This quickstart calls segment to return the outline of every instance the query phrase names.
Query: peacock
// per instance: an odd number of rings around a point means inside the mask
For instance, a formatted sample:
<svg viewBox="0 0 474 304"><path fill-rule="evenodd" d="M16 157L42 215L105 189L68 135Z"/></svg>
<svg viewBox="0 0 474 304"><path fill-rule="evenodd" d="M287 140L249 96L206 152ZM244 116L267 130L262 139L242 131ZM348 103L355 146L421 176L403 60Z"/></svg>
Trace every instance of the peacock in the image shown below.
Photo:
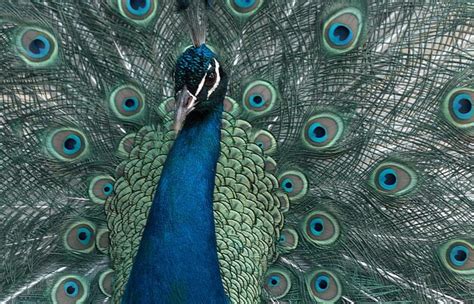
<svg viewBox="0 0 474 304"><path fill-rule="evenodd" d="M102 1L10 0L0 2L0 190L0 303L376 303L474 303L474 205L473 201L474 73L474 5L471 1L339 0L110 0Z"/></svg>

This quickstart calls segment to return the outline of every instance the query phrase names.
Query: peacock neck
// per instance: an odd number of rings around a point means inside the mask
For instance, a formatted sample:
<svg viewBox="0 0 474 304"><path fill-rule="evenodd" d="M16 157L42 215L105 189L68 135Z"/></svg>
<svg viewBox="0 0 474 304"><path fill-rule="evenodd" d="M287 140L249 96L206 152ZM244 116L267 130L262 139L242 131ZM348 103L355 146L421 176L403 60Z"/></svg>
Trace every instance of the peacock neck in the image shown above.
<svg viewBox="0 0 474 304"><path fill-rule="evenodd" d="M213 197L216 167L220 152L220 130L223 107L221 102L216 108L205 114L192 112L188 117L171 150L164 165L137 256L136 255L123 303L226 303L227 299L223 287L219 269L213 212Z"/></svg>

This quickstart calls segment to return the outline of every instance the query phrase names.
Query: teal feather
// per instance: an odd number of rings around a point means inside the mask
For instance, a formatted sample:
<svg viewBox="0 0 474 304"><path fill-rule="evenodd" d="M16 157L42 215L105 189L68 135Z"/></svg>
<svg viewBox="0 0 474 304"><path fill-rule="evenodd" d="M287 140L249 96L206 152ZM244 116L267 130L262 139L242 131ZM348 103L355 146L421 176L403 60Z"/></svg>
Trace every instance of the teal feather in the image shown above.
<svg viewBox="0 0 474 304"><path fill-rule="evenodd" d="M472 101L474 97L472 25L474 6L470 1L428 2L340 0L328 1L212 1L180 1L185 12L177 14L176 1L138 1L128 8L126 0L56 2L48 1L5 1L0 4L0 249L0 303L51 303L67 280L79 285L77 294L84 295L82 303L120 302L165 160L175 138L172 126L176 60L190 44L188 25L208 25L206 44L212 46L229 78L222 131L221 158L217 164L214 212L222 282L233 303L279 302L286 303L340 302L469 303L474 301L473 288L472 153ZM193 37L198 40L205 34L196 30Z"/></svg>

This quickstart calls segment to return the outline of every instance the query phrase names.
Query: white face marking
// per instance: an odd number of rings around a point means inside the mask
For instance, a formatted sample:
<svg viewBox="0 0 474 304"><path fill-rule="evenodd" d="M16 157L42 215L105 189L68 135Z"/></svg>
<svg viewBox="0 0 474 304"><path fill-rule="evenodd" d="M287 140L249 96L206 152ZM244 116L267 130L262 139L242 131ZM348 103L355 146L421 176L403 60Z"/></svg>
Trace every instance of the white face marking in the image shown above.
<svg viewBox="0 0 474 304"><path fill-rule="evenodd" d="M215 64L216 80L216 81L212 88L208 91L208 97L207 95L208 99L212 93L216 90L219 85L221 77L220 76L219 67L220 67L219 63L215 58L214 60Z"/></svg>

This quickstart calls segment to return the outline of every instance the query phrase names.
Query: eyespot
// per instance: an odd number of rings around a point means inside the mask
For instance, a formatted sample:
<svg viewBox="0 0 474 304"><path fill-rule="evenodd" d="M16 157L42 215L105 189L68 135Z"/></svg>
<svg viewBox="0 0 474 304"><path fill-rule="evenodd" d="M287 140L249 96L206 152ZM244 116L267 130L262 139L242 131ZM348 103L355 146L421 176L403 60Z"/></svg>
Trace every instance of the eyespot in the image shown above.
<svg viewBox="0 0 474 304"><path fill-rule="evenodd" d="M128 157L128 156L132 150L134 145L134 142L136 134L134 133L130 133L123 137L119 144L118 148L118 152L120 156L124 157Z"/></svg>
<svg viewBox="0 0 474 304"><path fill-rule="evenodd" d="M409 192L416 186L417 178L415 172L409 168L401 164L392 162L384 162L375 169L371 177L371 183L378 191L387 195L393 196L397 196L405 194Z"/></svg>
<svg viewBox="0 0 474 304"><path fill-rule="evenodd" d="M306 195L308 188L308 183L305 175L300 172L292 170L293 171L288 171L280 175L279 180L278 178L280 187L288 196L290 200L297 200L301 198Z"/></svg>
<svg viewBox="0 0 474 304"><path fill-rule="evenodd" d="M269 298L274 299L279 299L285 296L289 291L291 287L291 282L289 273L285 270L281 268L270 268L264 278L264 289L267 293Z"/></svg>
<svg viewBox="0 0 474 304"><path fill-rule="evenodd" d="M48 143L47 147L49 152L56 158L60 160L66 161L77 160L85 155L88 147L88 143L84 134L77 129L69 128L62 128L52 132L49 136L47 141Z"/></svg>
<svg viewBox="0 0 474 304"><path fill-rule="evenodd" d="M303 222L302 227L303 235L305 238L307 240L318 245L329 245L334 243L338 239L340 234L340 230L339 225L336 220L333 216L325 212L321 211L313 211L307 216Z"/></svg>
<svg viewBox="0 0 474 304"><path fill-rule="evenodd" d="M110 105L112 110L117 117L124 120L131 120L136 119L141 116L144 112L145 107L144 96L138 89L132 86L125 85L118 88L114 90L110 96Z"/></svg>
<svg viewBox="0 0 474 304"><path fill-rule="evenodd" d="M224 100L224 111L225 111L231 114L235 117L239 115L240 113L240 108L236 101L231 98L226 96Z"/></svg>
<svg viewBox="0 0 474 304"><path fill-rule="evenodd" d="M157 0L118 0L118 7L120 12L122 16L138 24L147 24L150 20L154 18L157 12Z"/></svg>
<svg viewBox="0 0 474 304"><path fill-rule="evenodd" d="M363 24L361 11L355 8L346 8L334 14L323 23L323 44L327 51L334 54L339 54L347 52L355 48L359 40L361 33Z"/></svg>
<svg viewBox="0 0 474 304"><path fill-rule="evenodd" d="M248 85L244 92L243 97L243 105L246 111L253 115L261 115L267 113L272 110L276 101L276 91L274 87L269 83L265 81L256 81Z"/></svg>
<svg viewBox="0 0 474 304"><path fill-rule="evenodd" d="M106 229L103 228L98 230L95 241L96 241L96 246L99 251L103 253L107 253L110 244L109 235L109 231Z"/></svg>
<svg viewBox="0 0 474 304"><path fill-rule="evenodd" d="M238 16L245 17L249 16L255 13L260 7L263 3L263 0L226 0L227 5L230 9L232 13Z"/></svg>
<svg viewBox="0 0 474 304"><path fill-rule="evenodd" d="M466 275L474 275L474 246L470 243L464 240L452 240L441 246L439 251L439 255L445 267L454 272L459 274Z"/></svg>
<svg viewBox="0 0 474 304"><path fill-rule="evenodd" d="M95 229L91 222L84 221L80 221L82 222L77 222L70 226L67 230L65 234L65 247L70 250L79 251L79 252L88 253L92 251L94 247L95 237Z"/></svg>
<svg viewBox="0 0 474 304"><path fill-rule="evenodd" d="M273 154L276 150L277 143L275 139L271 133L267 131L263 130L259 130L261 131L256 132L254 136L253 135L253 140L257 146L259 146L265 153L269 155Z"/></svg>
<svg viewBox="0 0 474 304"><path fill-rule="evenodd" d="M474 96L474 90L469 88L458 88L451 91L447 96L444 101L443 106L443 111L446 118L449 122L456 126L460 128L468 128L474 126L474 110L473 106Z"/></svg>
<svg viewBox="0 0 474 304"><path fill-rule="evenodd" d="M325 270L317 270L310 274L306 278L306 286L308 291L310 295L315 301L320 302L329 303L334 303L340 299L342 293L342 289L338 279L332 272Z"/></svg>
<svg viewBox="0 0 474 304"><path fill-rule="evenodd" d="M277 244L279 248L285 251L289 251L294 249L297 247L298 243L298 235L295 230L287 228L281 231L280 236L280 237Z"/></svg>
<svg viewBox="0 0 474 304"><path fill-rule="evenodd" d="M91 200L96 203L100 203L100 204L104 203L108 196L112 195L114 188L114 180L111 176L107 175L102 175L94 177L91 181L90 180L88 193Z"/></svg>
<svg viewBox="0 0 474 304"><path fill-rule="evenodd" d="M89 294L89 288L87 282L82 278L78 276L72 275L68 275L70 276L65 276L59 279L54 286L51 295L53 303L58 304L84 303Z"/></svg>
<svg viewBox="0 0 474 304"><path fill-rule="evenodd" d="M343 131L343 123L341 119L337 116L333 114L329 113L324 113L311 117L305 125L302 136L304 144L308 147L312 149L319 150L328 148L336 144L340 137Z"/></svg>
<svg viewBox="0 0 474 304"><path fill-rule="evenodd" d="M99 287L102 293L108 297L111 297L113 292L113 279L114 271L110 269L100 274L99 281Z"/></svg>
<svg viewBox="0 0 474 304"><path fill-rule="evenodd" d="M45 66L54 62L58 56L58 52L57 43L53 35L46 31L34 28L27 28L20 32L17 42L17 48L22 59L28 64L34 66Z"/></svg>

